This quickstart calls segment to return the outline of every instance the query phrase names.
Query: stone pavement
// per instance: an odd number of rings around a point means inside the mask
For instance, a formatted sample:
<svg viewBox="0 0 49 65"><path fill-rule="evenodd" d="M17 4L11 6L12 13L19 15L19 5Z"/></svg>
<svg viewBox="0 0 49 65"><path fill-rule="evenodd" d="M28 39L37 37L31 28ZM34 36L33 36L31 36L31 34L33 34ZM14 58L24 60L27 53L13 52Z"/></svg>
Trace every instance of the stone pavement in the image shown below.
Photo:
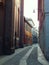
<svg viewBox="0 0 49 65"><path fill-rule="evenodd" d="M28 46L30 47L26 47L17 49L16 50L14 54L5 56L4 54L4 56L0 56L0 65L3 65L7 63L8 61L9 63L9 65L11 64L12 65L9 61L9 60L14 58L16 56L22 52L24 52L27 48L28 50L32 47ZM18 59L18 58L19 57L15 58ZM13 60L12 62L14 62ZM22 56L23 56L23 55L22 54ZM16 61L16 63L17 63L17 62Z"/></svg>
<svg viewBox="0 0 49 65"><path fill-rule="evenodd" d="M42 53L42 52L38 44L33 44L35 45L24 47L25 48L16 49L15 53L11 55L5 56L0 57L1 58L0 61L0 65L49 65L49 62L47 61Z"/></svg>
<svg viewBox="0 0 49 65"><path fill-rule="evenodd" d="M32 47L21 60L20 65L49 65L49 63L45 58L38 44L34 44ZM31 52L30 53L30 51L31 51Z"/></svg>
<svg viewBox="0 0 49 65"><path fill-rule="evenodd" d="M27 65L43 65L38 61L37 57L38 59L37 47L35 47L32 51L30 55L27 60Z"/></svg>

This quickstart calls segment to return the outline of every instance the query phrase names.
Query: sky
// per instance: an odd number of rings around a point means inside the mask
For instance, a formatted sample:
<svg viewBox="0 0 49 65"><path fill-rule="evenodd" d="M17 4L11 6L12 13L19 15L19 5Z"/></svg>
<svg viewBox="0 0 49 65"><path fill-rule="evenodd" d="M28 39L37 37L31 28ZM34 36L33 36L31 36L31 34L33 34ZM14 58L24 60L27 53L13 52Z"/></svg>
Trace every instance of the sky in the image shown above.
<svg viewBox="0 0 49 65"><path fill-rule="evenodd" d="M38 9L38 0L24 0L24 16L30 18L32 18L33 22L34 21L36 29L38 30L39 23L38 20L38 11L37 13ZM36 12L33 12L34 11Z"/></svg>

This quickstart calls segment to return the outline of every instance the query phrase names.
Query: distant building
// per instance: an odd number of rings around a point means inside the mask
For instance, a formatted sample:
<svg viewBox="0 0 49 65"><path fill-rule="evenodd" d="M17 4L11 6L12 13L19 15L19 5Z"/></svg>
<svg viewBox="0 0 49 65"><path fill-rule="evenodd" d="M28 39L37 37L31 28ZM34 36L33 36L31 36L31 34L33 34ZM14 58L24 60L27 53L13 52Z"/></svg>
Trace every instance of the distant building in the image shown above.
<svg viewBox="0 0 49 65"><path fill-rule="evenodd" d="M49 59L49 0L38 0L38 14L39 26L39 43L42 50L46 58Z"/></svg>
<svg viewBox="0 0 49 65"><path fill-rule="evenodd" d="M25 18L25 32L26 36L24 37L27 39L25 39L28 45L29 44L33 44L38 42L38 32L34 26L35 26L35 25L32 19L30 18ZM31 42L30 43L30 41L31 41Z"/></svg>
<svg viewBox="0 0 49 65"><path fill-rule="evenodd" d="M32 29L32 43L35 44L33 43L38 43L38 34L39 36L38 32L34 26Z"/></svg>
<svg viewBox="0 0 49 65"><path fill-rule="evenodd" d="M24 44L27 45L32 45L32 30L31 32L33 25L33 21L31 19L27 18L24 17L24 24L25 22L24 27ZM31 21L30 22L30 20L31 20ZM31 23L32 23L32 24L31 25Z"/></svg>

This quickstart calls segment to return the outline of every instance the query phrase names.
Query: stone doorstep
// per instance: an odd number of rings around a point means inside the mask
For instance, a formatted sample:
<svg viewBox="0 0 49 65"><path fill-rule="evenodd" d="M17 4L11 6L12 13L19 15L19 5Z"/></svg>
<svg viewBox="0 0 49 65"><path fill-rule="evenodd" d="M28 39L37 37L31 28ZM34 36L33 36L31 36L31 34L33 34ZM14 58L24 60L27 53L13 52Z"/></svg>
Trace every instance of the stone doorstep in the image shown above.
<svg viewBox="0 0 49 65"><path fill-rule="evenodd" d="M0 57L1 58L0 61L0 65L1 65L5 62L9 60L14 57L14 56L18 54L27 48L29 47L26 47L22 48L16 49L14 54L10 55L6 56L8 55Z"/></svg>

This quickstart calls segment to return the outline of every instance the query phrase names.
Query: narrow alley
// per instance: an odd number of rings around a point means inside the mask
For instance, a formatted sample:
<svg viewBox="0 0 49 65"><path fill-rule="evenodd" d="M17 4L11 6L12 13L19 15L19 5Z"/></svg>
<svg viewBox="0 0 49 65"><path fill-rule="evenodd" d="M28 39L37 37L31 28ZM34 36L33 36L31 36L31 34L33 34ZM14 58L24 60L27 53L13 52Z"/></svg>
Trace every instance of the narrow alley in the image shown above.
<svg viewBox="0 0 49 65"><path fill-rule="evenodd" d="M0 65L49 65L49 0L0 0Z"/></svg>

